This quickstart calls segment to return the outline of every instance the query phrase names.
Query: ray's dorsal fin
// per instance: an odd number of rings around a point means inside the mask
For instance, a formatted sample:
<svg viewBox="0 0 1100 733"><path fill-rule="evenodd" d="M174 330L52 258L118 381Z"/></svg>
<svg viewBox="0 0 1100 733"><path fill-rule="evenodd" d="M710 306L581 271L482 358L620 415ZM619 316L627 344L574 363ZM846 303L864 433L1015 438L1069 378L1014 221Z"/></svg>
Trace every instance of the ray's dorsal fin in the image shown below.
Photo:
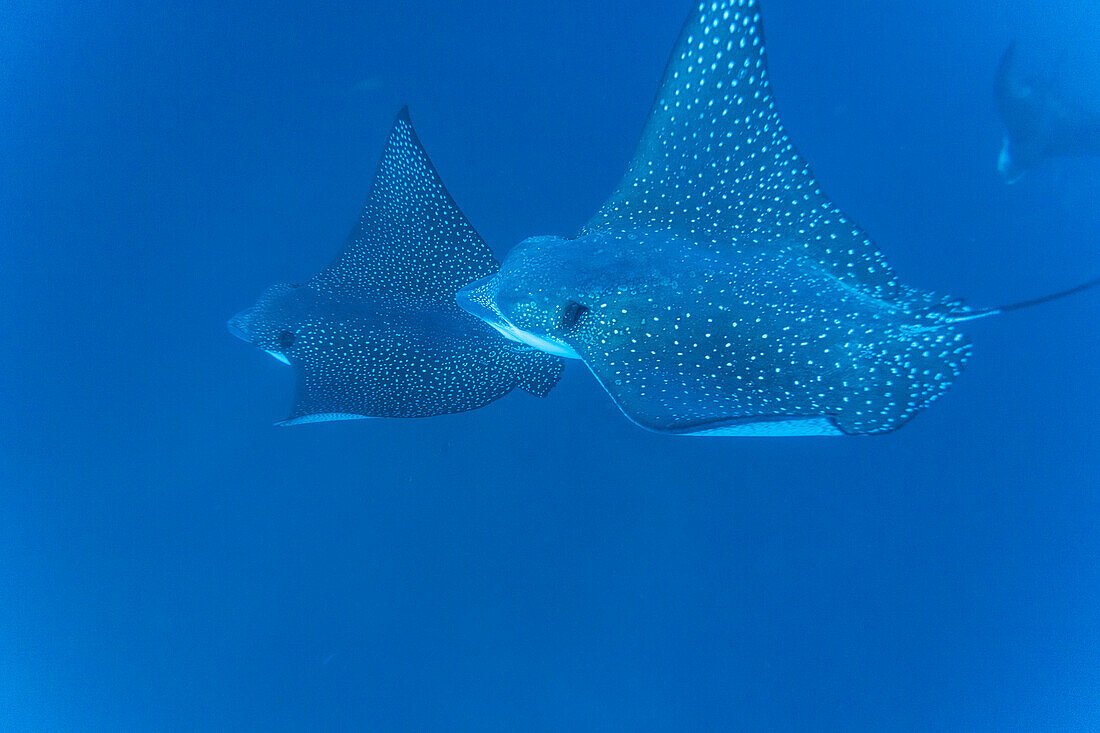
<svg viewBox="0 0 1100 733"><path fill-rule="evenodd" d="M425 300L444 303L453 302L456 291L472 281L496 272L500 267L488 247L449 195L414 130L406 107L396 118L377 169L369 196L341 254L309 283L319 289L345 292L383 292L400 300Z"/></svg>
<svg viewBox="0 0 1100 733"><path fill-rule="evenodd" d="M894 297L898 287L894 274L870 239L822 193L811 171L787 137L771 94L758 0L702 1L684 25L671 57L629 169L612 196L582 230L582 234L624 228L674 229L697 240L777 247L814 260L842 278L878 297Z"/></svg>

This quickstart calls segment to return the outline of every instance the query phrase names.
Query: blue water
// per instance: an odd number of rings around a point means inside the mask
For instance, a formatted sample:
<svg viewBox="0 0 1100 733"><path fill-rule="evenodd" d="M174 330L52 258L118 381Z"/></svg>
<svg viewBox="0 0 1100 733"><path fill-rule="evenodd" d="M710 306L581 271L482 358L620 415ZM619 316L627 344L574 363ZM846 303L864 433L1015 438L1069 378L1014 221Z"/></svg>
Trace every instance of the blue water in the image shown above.
<svg viewBox="0 0 1100 733"><path fill-rule="evenodd" d="M404 102L452 194L499 256L526 235L574 232L611 190L624 169L689 2L658 0L556 2L377 0L338 10L309 3L75 3L11 0L0 7L0 355L0 729L7 731L420 730L1082 731L1100 729L1100 442L1097 431L1100 296L1094 294L970 326L976 355L950 394L899 432L872 439L719 440L660 437L630 425L578 362L545 401L518 392L475 413L423 421L358 421L273 429L289 408L294 381L288 368L227 334L223 322L273 282L304 280L334 257L357 214L393 116ZM790 133L835 201L875 237L905 281L990 305L1062 288L1100 271L1100 171L1095 160L1055 161L1009 188L994 173L1001 132L992 100L992 71L1010 37L1037 68L1073 48L1060 73L1082 88L1100 89L1100 11L1084 0L1004 3L764 0L774 94Z"/></svg>

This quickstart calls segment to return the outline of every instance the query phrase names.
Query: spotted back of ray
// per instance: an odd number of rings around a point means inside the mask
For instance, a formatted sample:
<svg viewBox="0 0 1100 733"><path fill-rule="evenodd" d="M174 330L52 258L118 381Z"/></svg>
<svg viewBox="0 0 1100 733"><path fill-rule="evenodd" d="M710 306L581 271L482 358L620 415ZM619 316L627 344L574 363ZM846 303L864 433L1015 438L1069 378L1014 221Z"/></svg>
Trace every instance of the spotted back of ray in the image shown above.
<svg viewBox="0 0 1100 733"><path fill-rule="evenodd" d="M512 249L498 275L470 286L478 292L461 291L459 300L496 327L537 348L566 347L583 360L624 413L639 425L663 433L716 435L822 435L883 433L897 428L944 393L961 372L970 351L969 341L951 325L955 314L966 313L956 300L902 285L895 300L877 298L810 261L763 248L714 248L674 232L628 230L595 233L569 239L534 237Z"/></svg>
<svg viewBox="0 0 1100 733"><path fill-rule="evenodd" d="M321 290L348 292L365 291L384 292L397 299L451 302L458 289L472 281L496 271L499 266L488 247L451 198L415 133L406 108L396 119L377 169L371 192L340 256L309 283Z"/></svg>
<svg viewBox="0 0 1100 733"><path fill-rule="evenodd" d="M582 230L582 234L619 229L672 229L698 240L743 247L759 244L815 260L840 277L880 298L897 294L896 278L870 239L822 193L812 173L787 136L772 99L758 0L702 1L688 19L673 52L629 169L616 191Z"/></svg>
<svg viewBox="0 0 1100 733"><path fill-rule="evenodd" d="M313 309L314 324L299 328L295 344L283 351L298 372L298 387L292 412L284 425L362 417L425 417L476 409L503 396L516 387L544 397L556 383L562 372L561 360L533 350L520 351L455 306L446 304L437 309L408 309L383 301L353 303L323 296L319 307Z"/></svg>
<svg viewBox="0 0 1100 733"><path fill-rule="evenodd" d="M403 110L394 123L366 205L342 255L305 285L278 284L268 289L255 305L235 315L228 324L231 332L294 368L299 379L294 408L284 425L368 417L425 417L477 409L517 388L545 397L563 372L560 360L503 339L496 331L458 307L454 293L469 282L499 270L489 250L451 199L413 131L407 112Z"/></svg>
<svg viewBox="0 0 1100 733"><path fill-rule="evenodd" d="M941 395L959 375L970 351L966 337L922 312L942 305L932 294L909 290L891 304L869 297L861 289L849 287L815 267L801 267L799 261L762 254L752 257L704 262L692 273L635 293L616 293L615 301L596 305L570 334L571 344L625 414L638 424L656 431L676 434L746 436L869 434L893 431Z"/></svg>

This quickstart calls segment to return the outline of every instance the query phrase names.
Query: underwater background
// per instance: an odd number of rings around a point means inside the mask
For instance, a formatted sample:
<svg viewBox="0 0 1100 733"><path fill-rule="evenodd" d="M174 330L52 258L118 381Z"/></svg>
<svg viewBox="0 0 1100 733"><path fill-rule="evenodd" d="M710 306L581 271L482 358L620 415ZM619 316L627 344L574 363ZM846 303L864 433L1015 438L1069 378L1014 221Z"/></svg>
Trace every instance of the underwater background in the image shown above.
<svg viewBox="0 0 1100 733"><path fill-rule="evenodd" d="M7 2L0 6L0 354L0 730L487 730L1083 731L1100 729L1100 469L1097 294L968 325L975 355L950 393L900 431L877 438L709 439L652 435L629 423L578 361L546 400L517 392L476 412L424 420L374 420L273 428L291 407L293 372L226 333L225 320L274 282L302 282L335 257L359 211L393 117L404 103L451 194L499 257L527 235L573 233L611 192L630 156L690 1L669 0L296 3ZM989 306L1054 291L1100 273L1100 170L1095 159L1055 160L1006 187L994 170L1002 133L991 94L997 59L1014 37L1025 69L1051 71L1073 93L1100 103L1100 8L1084 0L948 2L763 0L773 91L790 135L833 200L869 232L905 282Z"/></svg>

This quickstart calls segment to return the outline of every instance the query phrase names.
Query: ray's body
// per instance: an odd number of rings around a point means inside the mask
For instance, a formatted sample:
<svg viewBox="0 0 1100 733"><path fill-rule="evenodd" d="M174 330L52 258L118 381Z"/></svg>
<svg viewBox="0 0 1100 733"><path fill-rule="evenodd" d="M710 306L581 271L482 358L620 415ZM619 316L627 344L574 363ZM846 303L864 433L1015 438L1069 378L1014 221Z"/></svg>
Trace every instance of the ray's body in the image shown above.
<svg viewBox="0 0 1100 733"><path fill-rule="evenodd" d="M1016 46L1012 43L1004 54L998 68L995 89L996 103L1005 128L1005 138L998 160L998 171L1008 183L1016 182L1025 172L1051 157L1100 155L1100 115L1086 109L1060 93L1053 79L1022 78L1016 68Z"/></svg>
<svg viewBox="0 0 1100 733"><path fill-rule="evenodd" d="M547 394L560 377L561 365L555 358L501 339L491 328L457 307L454 295L460 287L499 268L490 251L449 196L415 134L405 110L395 122L364 209L340 257L304 285L273 285L255 304L229 320L231 332L294 367L299 381L292 414L281 425L365 417L424 417L479 408L518 387L540 396Z"/></svg>
<svg viewBox="0 0 1100 733"><path fill-rule="evenodd" d="M513 248L500 271L458 292L459 303L511 338L557 355L582 359L626 415L643 427L663 432L702 435L826 435L883 433L897 428L947 390L963 368L971 347L955 324L1001 311L973 311L955 300L903 285L867 235L825 196L785 132L771 95L758 0L724 0L699 3L683 27L628 171L611 197L574 238L534 237Z"/></svg>

